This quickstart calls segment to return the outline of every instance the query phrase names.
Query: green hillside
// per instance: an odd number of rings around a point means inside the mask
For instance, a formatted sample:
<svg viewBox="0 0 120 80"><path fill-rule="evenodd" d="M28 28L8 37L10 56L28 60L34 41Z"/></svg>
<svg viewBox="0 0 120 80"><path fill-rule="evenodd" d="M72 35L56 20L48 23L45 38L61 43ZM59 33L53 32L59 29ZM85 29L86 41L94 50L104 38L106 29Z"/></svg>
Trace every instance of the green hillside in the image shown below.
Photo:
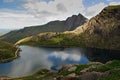
<svg viewBox="0 0 120 80"><path fill-rule="evenodd" d="M18 48L15 48L17 47L12 44L2 41L0 41L0 62L5 62L10 61L16 58L18 53L18 49L17 51Z"/></svg>

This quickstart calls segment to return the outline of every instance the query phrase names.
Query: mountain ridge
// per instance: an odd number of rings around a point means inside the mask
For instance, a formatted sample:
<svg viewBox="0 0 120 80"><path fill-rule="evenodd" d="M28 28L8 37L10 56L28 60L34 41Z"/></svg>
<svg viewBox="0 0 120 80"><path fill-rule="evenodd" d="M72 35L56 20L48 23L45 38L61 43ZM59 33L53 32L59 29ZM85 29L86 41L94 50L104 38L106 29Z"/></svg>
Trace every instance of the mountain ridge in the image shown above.
<svg viewBox="0 0 120 80"><path fill-rule="evenodd" d="M79 14L80 15L75 15L66 19L67 20L61 21L58 20L49 22L47 24L39 26L33 26L22 28L24 29L16 30L12 31L0 37L0 40L2 40L12 43L14 43L21 39L29 36L36 35L43 32L61 32L73 30L77 27L85 23L87 19L87 17L86 19L83 15Z"/></svg>

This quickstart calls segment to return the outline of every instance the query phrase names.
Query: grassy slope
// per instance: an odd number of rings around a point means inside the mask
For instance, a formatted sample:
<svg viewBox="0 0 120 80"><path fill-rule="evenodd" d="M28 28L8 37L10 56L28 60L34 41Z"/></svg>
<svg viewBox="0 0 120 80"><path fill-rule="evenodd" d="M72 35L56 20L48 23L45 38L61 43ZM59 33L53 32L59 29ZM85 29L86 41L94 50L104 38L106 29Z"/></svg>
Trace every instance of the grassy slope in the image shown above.
<svg viewBox="0 0 120 80"><path fill-rule="evenodd" d="M11 44L6 42L0 41L0 62L4 62L7 61L12 60L12 58L16 57L15 56L15 53L17 49L14 45Z"/></svg>
<svg viewBox="0 0 120 80"><path fill-rule="evenodd" d="M81 72L81 71L86 68L90 67L92 64L85 64L79 65L81 64L77 65L74 66L78 67L74 70L76 71L72 71L64 70L57 73L49 71L49 70L44 69L37 72L30 76L28 76L20 78L10 79L13 80L54 80L52 79L60 76L64 76L64 77L72 73L74 73L78 76L81 76L82 74L86 74ZM119 80L120 78L120 70L116 71L114 70L120 69L120 61L118 61L114 60L114 61L107 63L104 65L98 65L94 68L89 68L88 72L94 72L92 71L97 72L103 73L109 71L111 72L106 76L101 77L96 80Z"/></svg>

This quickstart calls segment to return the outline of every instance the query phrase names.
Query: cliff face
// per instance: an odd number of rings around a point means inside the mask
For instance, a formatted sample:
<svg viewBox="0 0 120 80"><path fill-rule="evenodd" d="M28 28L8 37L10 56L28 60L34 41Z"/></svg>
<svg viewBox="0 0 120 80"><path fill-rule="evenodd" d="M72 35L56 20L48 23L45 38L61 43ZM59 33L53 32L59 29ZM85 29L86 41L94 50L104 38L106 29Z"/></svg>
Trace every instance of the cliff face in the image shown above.
<svg viewBox="0 0 120 80"><path fill-rule="evenodd" d="M104 8L99 14L92 18L83 25L79 27L72 31L67 31L63 33L55 33L52 35L53 33L44 33L41 37L40 34L36 36L32 36L31 38L27 39L26 37L27 41L25 39L21 41L18 42L18 44L31 44L32 42L32 45L36 46L36 43L42 46L71 46L88 47L100 48L111 49L119 49L120 51L120 6L109 6L105 8ZM51 34L52 36L48 37L46 36L49 35Z"/></svg>
<svg viewBox="0 0 120 80"><path fill-rule="evenodd" d="M89 41L87 42L94 47L96 46L100 47L109 48L111 49L112 48L120 49L120 6L109 6L107 7L100 12L102 13L99 13L99 14L88 21L87 25L86 25L82 27L87 27L87 28L84 33L90 36L88 38Z"/></svg>
<svg viewBox="0 0 120 80"><path fill-rule="evenodd" d="M96 34L100 35L104 37L111 37L113 35L117 35L115 36L120 35L120 8L114 8L110 9L109 7L111 6L107 7L103 10L102 11L101 13L94 17L89 21L87 26L89 26L89 27L86 31L87 33L92 34Z"/></svg>
<svg viewBox="0 0 120 80"><path fill-rule="evenodd" d="M71 17L70 17L64 21L52 21L44 25L38 26L26 27L22 29L18 30L12 31L6 34L1 37L0 38L2 40L9 42L14 43L23 38L34 35L44 32L62 32L66 31L73 30L79 26L85 23L87 19L83 16L80 14L79 15L75 15Z"/></svg>

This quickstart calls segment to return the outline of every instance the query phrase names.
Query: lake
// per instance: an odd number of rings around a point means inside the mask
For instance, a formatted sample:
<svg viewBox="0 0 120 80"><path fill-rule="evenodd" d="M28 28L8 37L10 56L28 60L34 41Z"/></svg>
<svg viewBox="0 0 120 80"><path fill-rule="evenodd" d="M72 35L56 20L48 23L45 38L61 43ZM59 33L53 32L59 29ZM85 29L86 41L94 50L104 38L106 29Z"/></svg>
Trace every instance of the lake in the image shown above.
<svg viewBox="0 0 120 80"><path fill-rule="evenodd" d="M22 51L20 52L20 56L19 58L7 63L1 63L0 66L0 76L7 76L14 77L28 75L33 73L40 69L47 68L47 69L56 70L60 68L62 66L66 64L83 64L87 63L91 61L99 61L104 63L104 62L115 59L120 59L120 56L119 51L104 50L100 49L81 48L74 48L76 47L70 48L52 48L38 47L22 46L20 46L20 47Z"/></svg>

